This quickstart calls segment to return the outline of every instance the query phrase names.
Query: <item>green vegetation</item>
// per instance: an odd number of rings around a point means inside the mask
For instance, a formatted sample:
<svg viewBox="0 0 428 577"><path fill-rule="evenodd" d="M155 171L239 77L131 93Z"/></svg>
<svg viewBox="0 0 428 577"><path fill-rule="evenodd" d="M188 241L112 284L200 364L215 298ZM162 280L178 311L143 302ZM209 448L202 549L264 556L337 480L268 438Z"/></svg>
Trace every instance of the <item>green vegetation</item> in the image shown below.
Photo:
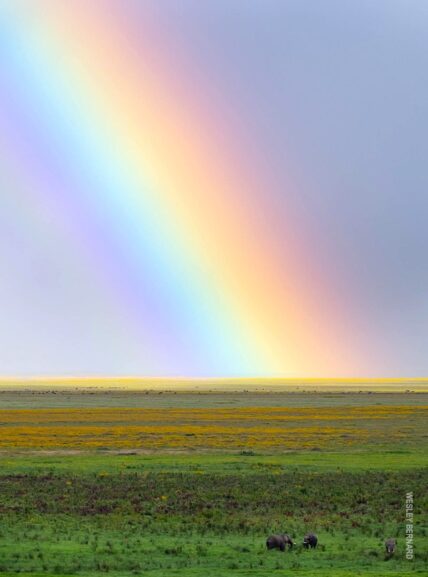
<svg viewBox="0 0 428 577"><path fill-rule="evenodd" d="M93 474L106 473L113 475L122 472L145 473L172 473L193 474L210 473L219 475L237 473L241 475L251 475L265 470L275 474L298 471L319 472L338 472L391 471L416 469L428 466L428 456L427 452L393 449L379 452L355 451L351 453L319 452L304 451L269 454L262 454L251 451L243 451L239 454L201 454L197 453L169 454L141 454L104 452L92 453L85 452L67 455L60 452L54 455L17 453L13 455L7 454L0 456L0 467L1 475L39 475L47 473L56 475L71 474Z"/></svg>
<svg viewBox="0 0 428 577"><path fill-rule="evenodd" d="M287 568L304 575L316 570L319 575L345 575L371 573L378 575L419 571L421 575L428 556L423 550L428 533L421 523L421 514L427 505L424 489L428 480L426 470L370 471L324 471L313 462L311 471L294 470L287 472L274 462L259 460L254 467L247 463L251 456L234 457L235 467L242 460L242 470L215 470L222 460L201 459L198 470L190 470L198 461L197 457L180 471L174 471L173 457L165 457L159 461L153 459L147 469L138 457L130 456L129 464L120 472L73 472L74 457L64 468L57 465L69 458L55 459L44 473L23 473L22 460L15 475L9 470L0 477L0 571L58 574L89 574L109 572L162 575L170 572L177 575L268 575ZM404 557L405 520L404 515L406 491L413 491L417 510L415 532L417 557L411 562ZM265 550L265 539L269 533L287 531L297 539L298 545L289 554ZM306 551L299 545L307 529L316 530L320 544L316 551ZM396 536L400 547L393 559L385 560L383 541L385 536ZM222 465L228 467L233 463L225 459Z"/></svg>
<svg viewBox="0 0 428 577"><path fill-rule="evenodd" d="M2 577L58 577L68 575L87 577L140 575L150 577L174 576L179 577L260 577L294 575L298 577L426 576L428 529L426 522L428 473L422 421L419 417L402 421L409 433L393 443L373 447L353 445L347 450L306 450L265 452L249 448L232 452L155 452L146 454L131 450L65 451L4 450L0 455L0 573ZM414 528L415 558L410 561L405 558L405 501L407 492L413 492L415 509ZM296 539L296 547L286 553L266 550L265 541L268 534L286 531ZM301 545L304 534L311 529L319 538L318 549L307 551ZM389 536L397 537L398 549L392 558L386 558L383 542ZM386 412L385 417L373 420L371 429L395 430ZM419 395L402 394L398 406L422 405ZM292 406L291 393L278 406ZM377 395L364 395L364 399L372 399L372 406L377 406ZM358 395L351 396L349 406L358 406ZM201 394L199 407L204 408L206 396ZM324 406L325 396L320 394L319 405ZM408 437L418 441L412 448ZM187 402L182 392L178 397ZM311 404L317 397L311 394Z"/></svg>

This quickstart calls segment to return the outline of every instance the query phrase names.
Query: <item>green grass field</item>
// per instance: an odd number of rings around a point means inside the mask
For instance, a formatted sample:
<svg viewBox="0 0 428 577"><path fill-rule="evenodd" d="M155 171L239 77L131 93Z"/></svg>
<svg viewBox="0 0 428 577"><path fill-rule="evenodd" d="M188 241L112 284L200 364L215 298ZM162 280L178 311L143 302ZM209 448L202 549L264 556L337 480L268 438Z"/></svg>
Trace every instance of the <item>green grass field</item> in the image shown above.
<svg viewBox="0 0 428 577"><path fill-rule="evenodd" d="M269 451L242 447L235 451L157 450L149 453L129 450L55 450L51 451L6 447L0 453L0 575L58 576L63 575L99 576L105 574L124 575L214 577L286 575L332 577L407 575L428 575L427 481L426 422L419 413L428 405L425 393L287 393L263 393L263 407L364 407L393 406L418 407L417 415L398 423L386 414L369 425L375 439L407 427L406 435L397 437L393 443L382 441L335 450L331 443L321 450L302 449ZM89 406L102 406L153 407L167 411L181 407L255 407L260 393L200 394L124 393L127 405L117 405L117 392L104 392L86 396L80 393L8 393L0 399L0 409L28 409L28 399L37 398L34 408ZM414 497L414 560L405 559L405 500L410 491ZM295 537L296 545L291 552L267 551L265 545L267 535L285 531ZM316 550L305 551L300 543L308 530L316 531L320 542ZM385 556L383 542L389 536L397 537L398 548L392 559ZM0 436L10 424L0 422Z"/></svg>

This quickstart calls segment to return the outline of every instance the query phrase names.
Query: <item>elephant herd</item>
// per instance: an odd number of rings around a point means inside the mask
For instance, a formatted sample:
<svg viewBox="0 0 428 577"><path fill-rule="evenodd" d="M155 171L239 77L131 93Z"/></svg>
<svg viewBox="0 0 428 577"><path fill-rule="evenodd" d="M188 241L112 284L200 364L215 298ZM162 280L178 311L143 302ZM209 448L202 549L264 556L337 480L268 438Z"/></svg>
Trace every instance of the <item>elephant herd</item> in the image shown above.
<svg viewBox="0 0 428 577"><path fill-rule="evenodd" d="M272 535L267 538L266 545L268 550L273 549L278 549L284 552L288 546L289 549L291 549L295 543L293 541L291 537L287 534L281 534L277 535ZM316 548L318 541L317 536L311 532L306 534L303 540L303 546L306 550L310 548L312 549Z"/></svg>
<svg viewBox="0 0 428 577"><path fill-rule="evenodd" d="M266 545L267 549L278 549L283 552L287 549L285 548L291 549L295 544L289 534L278 534L276 535L272 535L267 538ZM315 549L318 542L317 536L314 533L310 532L304 536L302 544L305 549ZM385 542L386 555L391 556L394 554L396 547L396 540L393 538L388 538Z"/></svg>

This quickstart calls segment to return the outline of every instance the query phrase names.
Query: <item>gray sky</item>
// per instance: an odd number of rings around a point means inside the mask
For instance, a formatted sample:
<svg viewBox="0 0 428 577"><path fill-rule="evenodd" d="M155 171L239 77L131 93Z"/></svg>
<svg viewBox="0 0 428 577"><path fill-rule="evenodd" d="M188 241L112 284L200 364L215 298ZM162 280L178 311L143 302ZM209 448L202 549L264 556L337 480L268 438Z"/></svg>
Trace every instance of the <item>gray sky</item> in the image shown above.
<svg viewBox="0 0 428 577"><path fill-rule="evenodd" d="M312 258L335 279L335 286L352 313L355 342L365 342L372 358L366 359L364 371L368 376L428 376L428 3L424 0L241 0L171 1L146 3L167 56L191 72L192 80L224 106L225 113L246 128L246 155L256 154L278 184L270 202L280 214L291 205L312 249ZM10 186L12 170L9 157L0 162L0 374L146 374L139 333L131 331L123 312L91 283L90 267L59 232L46 240L43 230L58 217L41 209L37 214L31 207L33 190ZM12 151L11 133L17 141L29 129L34 111L23 109L15 119L11 113L19 99L10 87L19 75L12 70L13 34L8 18L0 12L0 26L11 35L12 42L0 42L0 63L10 63L0 69L1 102L4 112L0 117L0 150ZM146 4L130 0L122 5L134 14L136 29L147 18ZM190 357L187 364L166 366L162 374L193 373ZM73 195L73 184L63 175L64 188L58 188L58 203ZM61 283L48 283L60 271ZM223 374L221 365L210 374ZM37 139L27 145L38 150ZM25 236L26 225L34 234ZM112 262L121 255L111 252Z"/></svg>

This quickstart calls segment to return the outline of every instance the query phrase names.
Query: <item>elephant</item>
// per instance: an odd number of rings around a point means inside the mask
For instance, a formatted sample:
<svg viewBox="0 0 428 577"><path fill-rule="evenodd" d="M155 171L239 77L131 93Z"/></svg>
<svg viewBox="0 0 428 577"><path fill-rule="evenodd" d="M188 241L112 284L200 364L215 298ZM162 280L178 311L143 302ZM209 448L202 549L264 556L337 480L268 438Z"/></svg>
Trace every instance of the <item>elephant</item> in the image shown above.
<svg viewBox="0 0 428 577"><path fill-rule="evenodd" d="M387 538L385 542L386 553L389 555L391 555L395 552L396 544L396 540L393 538Z"/></svg>
<svg viewBox="0 0 428 577"><path fill-rule="evenodd" d="M311 532L306 534L303 540L303 545L305 549L314 548L316 548L318 541L317 536L313 533Z"/></svg>
<svg viewBox="0 0 428 577"><path fill-rule="evenodd" d="M285 534L278 535L272 535L268 537L266 542L266 546L268 550L273 549L280 549L283 553L288 545L290 550L294 544L293 540L289 535Z"/></svg>

